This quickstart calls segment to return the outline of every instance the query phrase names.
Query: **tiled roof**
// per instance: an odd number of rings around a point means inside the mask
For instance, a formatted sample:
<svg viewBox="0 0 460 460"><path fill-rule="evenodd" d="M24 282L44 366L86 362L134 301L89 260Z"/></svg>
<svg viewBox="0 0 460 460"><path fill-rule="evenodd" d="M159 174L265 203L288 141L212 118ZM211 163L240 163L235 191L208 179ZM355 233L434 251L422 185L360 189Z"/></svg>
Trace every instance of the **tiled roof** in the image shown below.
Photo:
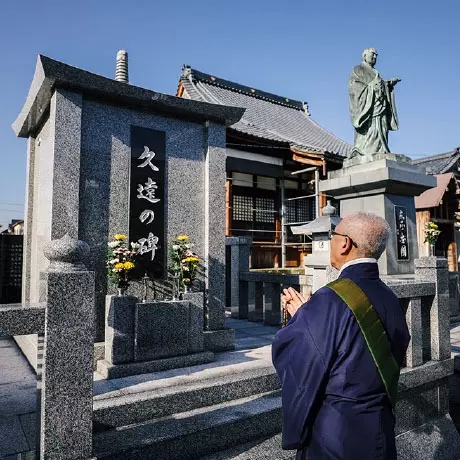
<svg viewBox="0 0 460 460"><path fill-rule="evenodd" d="M420 195L415 197L415 205L416 209L423 209L437 207L440 203L449 184L451 180L454 180L454 177L452 173L447 173L434 176L437 178L437 186L429 189L425 191Z"/></svg>
<svg viewBox="0 0 460 460"><path fill-rule="evenodd" d="M431 156L411 161L412 163L421 167L425 168L427 174L440 174L447 173L455 164L460 158L460 148L453 149L453 151L441 154Z"/></svg>
<svg viewBox="0 0 460 460"><path fill-rule="evenodd" d="M285 143L301 149L313 152L327 152L345 156L351 151L352 146L318 125L310 116L306 103L272 94L215 77L185 66L181 76L181 82L188 97L195 100L230 106L247 108L244 115L231 129L266 140Z"/></svg>

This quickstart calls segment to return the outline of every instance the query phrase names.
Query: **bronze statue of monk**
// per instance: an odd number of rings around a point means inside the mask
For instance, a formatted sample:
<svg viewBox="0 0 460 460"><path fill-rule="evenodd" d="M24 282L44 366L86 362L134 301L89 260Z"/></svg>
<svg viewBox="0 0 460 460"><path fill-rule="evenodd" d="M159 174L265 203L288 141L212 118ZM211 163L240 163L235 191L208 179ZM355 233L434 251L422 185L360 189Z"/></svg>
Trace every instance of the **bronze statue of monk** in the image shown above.
<svg viewBox="0 0 460 460"><path fill-rule="evenodd" d="M355 131L355 138L354 147L350 157L362 156L364 161L370 161L375 154L384 153L390 153L388 145L388 130L397 130L399 126L394 97L394 87L401 79L383 80L378 71L374 68L377 58L377 52L375 48L366 48L362 55L363 59L362 63L354 68L349 80L350 115Z"/></svg>

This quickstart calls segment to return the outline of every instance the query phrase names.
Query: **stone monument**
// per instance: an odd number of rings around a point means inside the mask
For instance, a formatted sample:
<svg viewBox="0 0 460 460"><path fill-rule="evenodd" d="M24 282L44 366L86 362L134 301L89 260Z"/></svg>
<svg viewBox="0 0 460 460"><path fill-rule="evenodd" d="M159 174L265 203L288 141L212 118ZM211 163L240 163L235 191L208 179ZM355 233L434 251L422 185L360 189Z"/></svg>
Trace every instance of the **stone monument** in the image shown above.
<svg viewBox="0 0 460 460"><path fill-rule="evenodd" d="M349 81L350 116L355 132L354 147L349 158L357 157L357 161L372 161L374 155L389 153L388 140L388 130L397 130L399 126L394 95L394 87L401 80L396 78L386 81L382 79L378 71L374 68L377 58L377 52L375 48L368 48L363 51L362 58L362 63L355 67L352 72Z"/></svg>
<svg viewBox="0 0 460 460"><path fill-rule="evenodd" d="M121 82L94 74L43 56L38 57L35 74L24 106L13 126L16 136L28 139L28 161L24 243L23 298L25 302L46 301L46 293L43 288L47 283L39 274L47 268L48 262L42 254L45 243L65 235L86 241L92 249L87 267L95 273L95 323L96 342L104 341L107 282L106 264L107 244L116 233L123 233L142 246L146 269L160 284L165 279L168 265L168 248L179 234L187 234L195 244L195 251L202 261L204 275L199 281L204 292L204 340L206 349L232 349L234 332L224 327L225 283L225 221L222 214L225 207L225 147L226 127L240 120L244 109L182 99L128 84L126 55L122 53L123 63ZM18 340L31 361L36 353L36 339L23 337Z"/></svg>

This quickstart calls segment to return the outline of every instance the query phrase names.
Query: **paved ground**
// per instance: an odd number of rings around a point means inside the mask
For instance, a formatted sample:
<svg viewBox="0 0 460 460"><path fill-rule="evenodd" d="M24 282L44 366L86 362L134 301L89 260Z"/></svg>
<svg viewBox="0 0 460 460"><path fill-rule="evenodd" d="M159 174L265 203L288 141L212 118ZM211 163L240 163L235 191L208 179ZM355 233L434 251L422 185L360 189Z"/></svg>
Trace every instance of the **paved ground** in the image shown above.
<svg viewBox="0 0 460 460"><path fill-rule="evenodd" d="M0 337L0 460L34 460L33 451L35 447L35 421L36 399L36 381L35 374L26 361L12 339L5 337ZM263 347L271 344L277 329L276 327L265 327L258 323L250 323L246 321L227 318L225 326L236 329L236 346L235 359L241 359L241 350ZM139 376L117 379L107 382L101 380L101 376L95 373L95 395L115 390L126 385L129 379L136 379L131 384L141 385L149 380L149 376ZM453 323L451 328L452 353L460 353L460 323ZM454 412L460 416L460 408L453 407Z"/></svg>
<svg viewBox="0 0 460 460"><path fill-rule="evenodd" d="M11 460L26 460L27 454L18 458L17 453L21 452L25 453L35 449L35 422L36 400L36 379L35 374L12 339L5 337L0 337L0 458Z"/></svg>

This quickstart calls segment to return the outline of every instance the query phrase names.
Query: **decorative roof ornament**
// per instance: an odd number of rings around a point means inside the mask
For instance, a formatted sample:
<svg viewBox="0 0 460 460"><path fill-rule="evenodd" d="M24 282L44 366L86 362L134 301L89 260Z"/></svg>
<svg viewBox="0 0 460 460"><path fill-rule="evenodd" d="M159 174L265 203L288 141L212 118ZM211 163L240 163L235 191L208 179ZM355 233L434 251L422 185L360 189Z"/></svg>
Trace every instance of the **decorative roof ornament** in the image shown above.
<svg viewBox="0 0 460 460"><path fill-rule="evenodd" d="M185 64L184 63L182 70L182 76L185 78L189 78L192 74L192 70L190 66Z"/></svg>
<svg viewBox="0 0 460 460"><path fill-rule="evenodd" d="M306 101L302 101L302 104L304 112L309 116L311 116L311 112L310 114L308 103Z"/></svg>
<svg viewBox="0 0 460 460"><path fill-rule="evenodd" d="M117 54L116 61L116 67L115 80L121 82L125 83L129 83L128 64L128 54L126 50L119 50Z"/></svg>

